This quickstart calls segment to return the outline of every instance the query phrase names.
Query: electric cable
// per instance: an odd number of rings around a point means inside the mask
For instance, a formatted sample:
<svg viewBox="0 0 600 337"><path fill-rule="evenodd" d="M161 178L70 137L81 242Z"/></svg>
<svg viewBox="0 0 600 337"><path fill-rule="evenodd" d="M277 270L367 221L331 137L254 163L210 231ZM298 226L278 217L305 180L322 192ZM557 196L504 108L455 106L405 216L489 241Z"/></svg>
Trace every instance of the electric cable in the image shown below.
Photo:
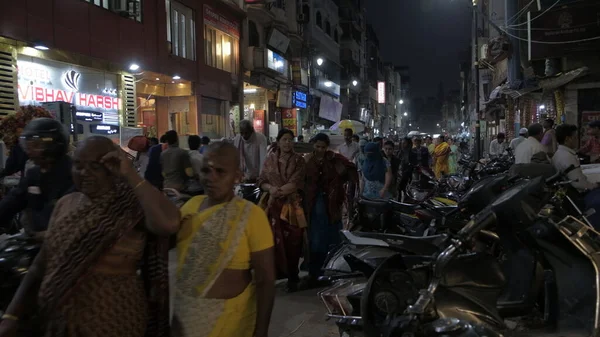
<svg viewBox="0 0 600 337"><path fill-rule="evenodd" d="M529 22L533 21L542 16L554 8L561 0L557 0L557 1L541 13L537 16L531 19ZM526 25L529 23L527 22L523 22L523 23L512 25L507 26L510 27L517 27L521 26Z"/></svg>
<svg viewBox="0 0 600 337"><path fill-rule="evenodd" d="M596 36L596 37L589 38L576 40L566 41L539 41L531 40L532 43L544 44L553 45L569 44L587 42L591 41L600 40L600 36ZM520 37L507 32L506 30L502 29L503 32L507 35L514 38L522 41L529 42L530 40L523 38Z"/></svg>

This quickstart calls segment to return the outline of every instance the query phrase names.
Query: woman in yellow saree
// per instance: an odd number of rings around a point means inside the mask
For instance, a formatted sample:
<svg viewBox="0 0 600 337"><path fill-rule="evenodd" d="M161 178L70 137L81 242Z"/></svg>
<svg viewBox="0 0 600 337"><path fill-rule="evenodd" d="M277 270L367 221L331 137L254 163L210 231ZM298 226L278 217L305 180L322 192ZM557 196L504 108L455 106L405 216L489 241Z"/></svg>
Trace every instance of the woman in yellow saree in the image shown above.
<svg viewBox="0 0 600 337"><path fill-rule="evenodd" d="M172 325L172 337L266 337L274 299L275 285L275 269L272 231L264 211L248 201L235 197L234 184L240 181L242 176L239 167L239 157L234 146L225 142L210 143L206 153L201 173L207 195L192 198L181 209L182 224L177 239L177 250L178 264L176 276L174 315Z"/></svg>
<svg viewBox="0 0 600 337"><path fill-rule="evenodd" d="M449 174L449 156L451 151L450 146L446 143L443 135L440 135L438 139L438 143L435 147L432 155L434 162L434 172L437 179L441 178L445 174Z"/></svg>

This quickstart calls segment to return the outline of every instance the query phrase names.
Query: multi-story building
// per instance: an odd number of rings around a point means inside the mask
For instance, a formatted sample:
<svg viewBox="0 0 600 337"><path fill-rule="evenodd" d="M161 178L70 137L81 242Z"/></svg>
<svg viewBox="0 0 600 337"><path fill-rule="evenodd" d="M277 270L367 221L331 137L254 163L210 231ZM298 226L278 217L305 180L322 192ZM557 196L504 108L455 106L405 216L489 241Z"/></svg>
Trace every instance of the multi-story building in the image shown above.
<svg viewBox="0 0 600 337"><path fill-rule="evenodd" d="M281 127L293 130L295 134L301 133L302 117L306 118L306 110L308 103L308 74L306 65L301 64L304 48L302 35L304 18L300 4L293 0L279 0L271 2L252 4L247 5L248 18L245 23L249 34L242 44L245 51L244 64L246 71L244 75L244 107L240 114L239 119L247 119L253 121L255 129L273 138Z"/></svg>
<svg viewBox="0 0 600 337"><path fill-rule="evenodd" d="M342 116L342 104L340 100L341 87L340 38L342 34L339 17L339 8L335 0L301 0L303 15L305 20L303 37L307 48L306 58L310 69L310 99L312 104L310 114L312 120L310 127L328 126L340 120Z"/></svg>
<svg viewBox="0 0 600 337"><path fill-rule="evenodd" d="M177 130L181 135L200 134L215 138L230 135L229 113L240 105L241 98L238 88L241 84L241 73L239 64L241 20L245 15L241 1L197 0L32 0L5 4L0 15L0 116L10 114L20 105L59 101L69 103L74 108L78 134L104 134L122 143L135 134L159 135L170 129Z"/></svg>
<svg viewBox="0 0 600 337"><path fill-rule="evenodd" d="M367 108L368 104L369 87L367 79L366 64L366 26L364 1L356 0L339 0L340 25L343 32L341 37L340 48L340 57L342 66L341 83L341 100L343 104L343 111L342 115L347 118L363 121L368 124L371 117Z"/></svg>
<svg viewBox="0 0 600 337"><path fill-rule="evenodd" d="M384 105L386 101L385 88L385 80L379 46L379 41L372 25L367 24L367 40L366 44L367 68L367 79L369 87L368 103L368 107L373 116L370 123L373 135L378 135L382 134L382 122L384 118L383 115L385 112Z"/></svg>

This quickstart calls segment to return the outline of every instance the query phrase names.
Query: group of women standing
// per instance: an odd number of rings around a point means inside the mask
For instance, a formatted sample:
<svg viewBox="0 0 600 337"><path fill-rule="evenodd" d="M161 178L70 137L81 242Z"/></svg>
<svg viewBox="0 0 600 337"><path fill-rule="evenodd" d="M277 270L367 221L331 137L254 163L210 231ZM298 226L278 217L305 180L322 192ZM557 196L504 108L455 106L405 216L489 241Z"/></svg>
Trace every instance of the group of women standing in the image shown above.
<svg viewBox="0 0 600 337"><path fill-rule="evenodd" d="M314 151L304 157L293 150L294 133L290 130L282 129L277 136L277 145L265 161L258 183L264 192L261 202L267 213L274 234L277 272L280 279L287 278L289 291L315 286L330 246L339 241L339 232L342 228L342 207L345 197L344 183L351 181L357 182L358 178L355 165L341 155L329 150L330 140L326 134L318 134L312 140ZM308 263L309 277L301 282L299 278L299 263L303 253Z"/></svg>

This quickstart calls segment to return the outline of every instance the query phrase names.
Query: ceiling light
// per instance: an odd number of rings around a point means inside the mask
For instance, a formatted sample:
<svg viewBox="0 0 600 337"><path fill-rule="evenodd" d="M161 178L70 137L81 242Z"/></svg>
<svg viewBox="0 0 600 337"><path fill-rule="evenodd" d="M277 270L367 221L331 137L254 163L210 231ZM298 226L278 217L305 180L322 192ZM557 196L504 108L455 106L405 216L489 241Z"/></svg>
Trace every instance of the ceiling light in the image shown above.
<svg viewBox="0 0 600 337"><path fill-rule="evenodd" d="M257 90L258 89L252 88L248 89L244 89L244 93L255 93Z"/></svg>
<svg viewBox="0 0 600 337"><path fill-rule="evenodd" d="M160 77L159 79L157 76L156 81L160 81Z"/></svg>
<svg viewBox="0 0 600 337"><path fill-rule="evenodd" d="M141 67L137 64L134 63L129 66L129 70L134 71L138 70Z"/></svg>
<svg viewBox="0 0 600 337"><path fill-rule="evenodd" d="M178 75L176 75L171 78L174 80L178 80L182 78Z"/></svg>
<svg viewBox="0 0 600 337"><path fill-rule="evenodd" d="M34 48L38 50L45 51L50 49L48 47L44 45L38 44L39 45L35 45Z"/></svg>

